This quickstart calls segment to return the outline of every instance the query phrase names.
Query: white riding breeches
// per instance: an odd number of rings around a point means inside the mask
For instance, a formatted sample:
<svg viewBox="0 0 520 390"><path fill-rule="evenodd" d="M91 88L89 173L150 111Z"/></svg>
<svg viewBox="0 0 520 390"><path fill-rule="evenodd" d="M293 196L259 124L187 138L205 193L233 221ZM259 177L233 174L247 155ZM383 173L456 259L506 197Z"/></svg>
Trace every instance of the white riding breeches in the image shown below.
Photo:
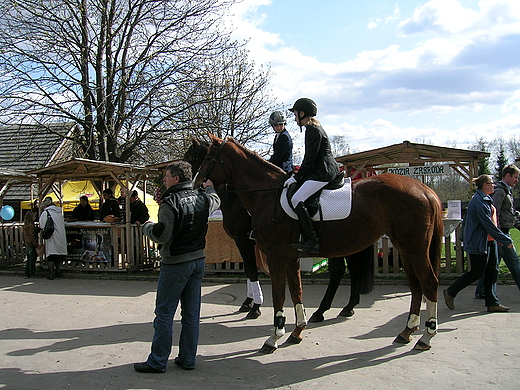
<svg viewBox="0 0 520 390"><path fill-rule="evenodd" d="M328 182L319 181L311 180L306 180L302 185L296 192L291 199L292 206L295 208L300 202L306 201L309 197L328 184Z"/></svg>

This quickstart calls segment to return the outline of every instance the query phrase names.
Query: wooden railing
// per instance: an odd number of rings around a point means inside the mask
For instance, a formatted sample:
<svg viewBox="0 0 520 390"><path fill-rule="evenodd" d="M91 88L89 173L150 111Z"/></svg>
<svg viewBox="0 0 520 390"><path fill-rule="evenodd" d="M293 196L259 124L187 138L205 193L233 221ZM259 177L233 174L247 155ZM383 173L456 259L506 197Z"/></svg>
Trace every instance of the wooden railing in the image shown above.
<svg viewBox="0 0 520 390"><path fill-rule="evenodd" d="M84 259L70 258L62 265L62 269L69 269L91 271L131 271L156 268L160 267L160 256L156 243L143 236L141 227L130 225L127 231L127 225L116 225L111 225L111 259L106 261L92 261ZM242 261L233 241L220 233L214 237L215 227L208 232L206 253L208 272L243 272L243 266ZM2 223L0 227L0 268L21 264L25 261L25 250L23 242L23 223ZM441 274L448 276L457 276L464 272L466 259L462 250L461 243L457 238L460 230L460 225L454 232L455 240L449 235L444 238L445 255L442 260ZM380 241L380 248L375 254L375 274L384 277L400 276L404 275L397 251L391 247L390 239L383 237ZM44 264L44 257L37 259Z"/></svg>

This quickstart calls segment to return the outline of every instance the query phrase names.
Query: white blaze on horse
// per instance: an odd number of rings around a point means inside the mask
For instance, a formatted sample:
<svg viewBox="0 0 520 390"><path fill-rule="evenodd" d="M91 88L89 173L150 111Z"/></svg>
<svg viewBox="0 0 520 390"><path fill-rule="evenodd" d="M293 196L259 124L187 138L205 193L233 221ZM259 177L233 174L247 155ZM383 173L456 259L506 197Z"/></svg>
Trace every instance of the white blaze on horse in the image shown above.
<svg viewBox="0 0 520 390"><path fill-rule="evenodd" d="M384 174L352 182L352 208L349 216L345 219L314 223L320 242L320 252L314 256L331 258L346 256L359 252L373 244L386 233L400 254L403 268L407 276L412 296L408 319L404 329L396 338L394 342L405 343L411 342L411 334L419 328L421 303L424 295L426 302L426 314L425 331L414 347L419 350L430 350L432 337L437 333L437 296L443 228L441 203L437 195L429 188L415 179L392 174ZM286 342L297 344L302 340L301 334L307 325L302 299L302 291L298 252L289 245L298 241L299 233L299 224L285 213L280 206L279 191L288 176L276 167L230 138L224 141L210 134L212 144L194 180L194 185L199 185L205 178L209 178L217 185L228 183L233 185L242 203L251 215L257 245L266 254L272 282L272 294L275 317L273 333L265 342L261 350L268 353L277 349L279 340L285 333L285 315L283 311L286 280L296 313L296 326Z"/></svg>

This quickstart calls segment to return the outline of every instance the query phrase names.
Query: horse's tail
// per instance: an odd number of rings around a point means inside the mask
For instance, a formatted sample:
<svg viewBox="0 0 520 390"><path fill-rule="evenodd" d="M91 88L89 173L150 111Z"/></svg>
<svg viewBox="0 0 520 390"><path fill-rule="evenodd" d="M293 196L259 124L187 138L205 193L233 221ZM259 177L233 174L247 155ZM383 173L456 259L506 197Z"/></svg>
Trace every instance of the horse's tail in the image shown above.
<svg viewBox="0 0 520 390"><path fill-rule="evenodd" d="M434 192L433 195L430 199L430 201L432 208L432 223L434 228L432 238L430 245L429 255L431 266L438 279L440 272L441 260L442 240L444 232L444 228L442 218L442 208L440 200Z"/></svg>
<svg viewBox="0 0 520 390"><path fill-rule="evenodd" d="M360 294L367 294L371 293L374 287L374 244L355 254L348 256L347 260L348 262L348 267L352 281L356 281Z"/></svg>

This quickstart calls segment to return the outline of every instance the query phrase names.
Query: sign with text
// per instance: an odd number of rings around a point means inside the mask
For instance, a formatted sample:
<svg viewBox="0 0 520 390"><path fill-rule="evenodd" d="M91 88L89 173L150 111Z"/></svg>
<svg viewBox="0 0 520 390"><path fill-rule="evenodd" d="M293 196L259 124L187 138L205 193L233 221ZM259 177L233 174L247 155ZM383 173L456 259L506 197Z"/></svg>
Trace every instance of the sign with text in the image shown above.
<svg viewBox="0 0 520 390"><path fill-rule="evenodd" d="M388 168L387 172L407 176L433 175L441 175L450 173L450 169L449 164L435 164L437 165L418 166L396 167L392 168Z"/></svg>

